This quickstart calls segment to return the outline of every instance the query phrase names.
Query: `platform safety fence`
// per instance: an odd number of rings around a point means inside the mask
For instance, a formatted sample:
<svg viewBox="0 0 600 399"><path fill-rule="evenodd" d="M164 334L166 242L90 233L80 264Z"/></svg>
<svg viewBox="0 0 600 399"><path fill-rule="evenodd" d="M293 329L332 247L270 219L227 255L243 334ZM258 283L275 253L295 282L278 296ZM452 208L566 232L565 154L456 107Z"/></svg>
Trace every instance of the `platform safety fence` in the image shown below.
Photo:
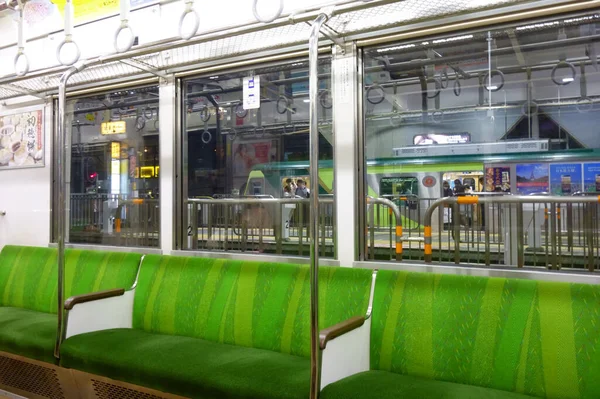
<svg viewBox="0 0 600 399"><path fill-rule="evenodd" d="M133 198L129 196L108 194L72 194L69 206L69 243L131 247L160 247L160 208L158 199L140 198Z"/></svg>
<svg viewBox="0 0 600 399"><path fill-rule="evenodd" d="M287 255L309 256L310 243L309 236L309 199L299 198L247 197L224 198L220 196L216 198L202 198L188 199L185 204L188 219L187 238L184 243L184 250L204 250L228 252L260 252ZM335 254L335 223L334 200L332 195L320 195L319 200L319 222L320 256L332 258Z"/></svg>

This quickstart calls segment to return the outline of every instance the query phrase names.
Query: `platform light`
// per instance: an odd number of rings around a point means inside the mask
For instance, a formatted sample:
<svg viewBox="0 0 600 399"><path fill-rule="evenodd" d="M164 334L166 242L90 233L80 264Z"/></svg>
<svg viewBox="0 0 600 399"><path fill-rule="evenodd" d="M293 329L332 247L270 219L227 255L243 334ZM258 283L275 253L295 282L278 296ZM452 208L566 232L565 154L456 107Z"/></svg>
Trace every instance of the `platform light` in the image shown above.
<svg viewBox="0 0 600 399"><path fill-rule="evenodd" d="M303 102L306 103L310 103L310 99L304 99Z"/></svg>
<svg viewBox="0 0 600 399"><path fill-rule="evenodd" d="M569 83L574 81L574 78L572 77L566 77L568 78L563 78L562 81L564 83Z"/></svg>
<svg viewBox="0 0 600 399"><path fill-rule="evenodd" d="M487 90L497 90L498 88L498 86L491 86L487 87Z"/></svg>

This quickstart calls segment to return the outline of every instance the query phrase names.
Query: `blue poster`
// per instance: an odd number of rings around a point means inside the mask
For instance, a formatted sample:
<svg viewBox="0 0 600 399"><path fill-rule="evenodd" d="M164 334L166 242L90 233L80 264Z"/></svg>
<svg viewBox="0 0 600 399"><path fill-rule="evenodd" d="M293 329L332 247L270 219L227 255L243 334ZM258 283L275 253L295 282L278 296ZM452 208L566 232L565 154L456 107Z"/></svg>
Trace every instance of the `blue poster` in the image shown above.
<svg viewBox="0 0 600 399"><path fill-rule="evenodd" d="M600 192L600 163L587 163L583 165L584 183L584 190L587 192Z"/></svg>
<svg viewBox="0 0 600 399"><path fill-rule="evenodd" d="M580 192L582 189L582 165L578 163L574 163L570 164L550 164L550 175L551 195L570 195L576 192Z"/></svg>
<svg viewBox="0 0 600 399"><path fill-rule="evenodd" d="M549 168L548 164L516 164L516 170L517 192L522 195L537 194L549 191Z"/></svg>

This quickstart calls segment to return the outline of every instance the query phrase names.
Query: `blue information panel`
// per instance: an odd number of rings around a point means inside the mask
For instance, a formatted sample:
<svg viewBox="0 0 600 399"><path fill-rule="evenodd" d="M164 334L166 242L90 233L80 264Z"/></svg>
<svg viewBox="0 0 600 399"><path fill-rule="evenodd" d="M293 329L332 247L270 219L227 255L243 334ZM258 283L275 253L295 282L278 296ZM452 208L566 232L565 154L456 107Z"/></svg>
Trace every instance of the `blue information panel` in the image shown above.
<svg viewBox="0 0 600 399"><path fill-rule="evenodd" d="M582 190L583 177L582 172L582 164L576 163L572 163L568 164L550 164L550 172L551 194L554 195L569 195Z"/></svg>
<svg viewBox="0 0 600 399"><path fill-rule="evenodd" d="M549 165L540 163L541 164L520 164L516 165L517 193L523 195L527 195L537 193L548 192L549 186Z"/></svg>
<svg viewBox="0 0 600 399"><path fill-rule="evenodd" d="M600 192L600 163L587 163L583 165L584 183L584 188L586 192Z"/></svg>

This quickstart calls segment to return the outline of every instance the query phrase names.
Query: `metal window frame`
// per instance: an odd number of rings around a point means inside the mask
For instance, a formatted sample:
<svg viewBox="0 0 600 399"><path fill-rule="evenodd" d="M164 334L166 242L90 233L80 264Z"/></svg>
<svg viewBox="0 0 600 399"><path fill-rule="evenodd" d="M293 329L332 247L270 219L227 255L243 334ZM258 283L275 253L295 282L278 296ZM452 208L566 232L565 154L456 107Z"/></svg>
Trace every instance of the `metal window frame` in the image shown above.
<svg viewBox="0 0 600 399"><path fill-rule="evenodd" d="M174 237L173 250L185 253L194 253L198 251L183 250L187 227L187 218L184 202L188 197L187 191L188 183L188 174L186 166L189 161L187 157L187 141L185 134L187 129L184 125L185 117L185 109L183 105L187 92L187 82L196 79L207 77L216 73L234 73L247 71L254 68L266 68L301 61L308 61L308 50L295 51L293 47L284 52L273 50L268 51L263 57L257 59L247 55L242 56L237 62L228 62L224 60L214 64L190 71L181 72L176 75L179 83L177 104L179 108L178 113L179 119L176 134L175 152L177 160L175 168L176 180L174 197L176 210L174 217ZM332 46L319 46L319 57L328 57L333 61L334 54ZM334 260L337 260L337 245L334 249ZM337 205L334 199L334 207Z"/></svg>
<svg viewBox="0 0 600 399"><path fill-rule="evenodd" d="M52 159L50 163L52 180L50 196L51 202L51 207L50 216L51 220L50 227L50 241L49 246L56 246L58 235L58 226L57 219L60 215L54 210L58 209L58 188L57 190L59 168L57 163L58 161L57 153L60 149L58 142L58 137L55 133L58 125L58 103L57 96L48 97L52 100L53 124L52 129L51 152ZM97 86L93 88L75 91L66 96L69 101L86 98L92 96L112 93L114 91L120 89L139 89L157 86L159 82L155 77L151 79L135 80L139 84L117 83L106 86ZM94 245L90 246L85 244L72 243L68 242L65 247L74 246L72 245L100 248L106 247L102 245ZM132 248L121 246L111 246L107 248L117 249ZM70 169L73 163L69 163Z"/></svg>
<svg viewBox="0 0 600 399"><path fill-rule="evenodd" d="M447 18L448 25L439 25L439 20L429 20L421 23L411 24L399 29L391 28L376 34L349 35L348 39L354 40L359 48L360 63L361 67L358 87L359 121L358 125L360 164L363 169L362 178L359 177L359 221L358 226L359 252L355 266L374 268L373 264L368 261L366 254L366 237L362 232L366 232L367 222L366 212L368 187L367 183L366 134L366 124L364 82L364 59L366 50L391 43L400 45L409 43L415 40L432 40L446 37L452 33L467 33L480 32L486 29L500 30L504 28L514 27L515 22L543 22L562 17L576 17L595 12L600 12L600 0L569 0L563 1L547 0L535 3L535 8L526 2L502 8L504 12L498 13L496 8L467 15L460 15ZM568 273L550 273L550 274L567 276ZM397 268L403 268L408 264L404 263L401 267L399 263ZM549 272L535 271L541 275ZM453 267L457 270L469 268ZM559 281L581 281L568 279Z"/></svg>

